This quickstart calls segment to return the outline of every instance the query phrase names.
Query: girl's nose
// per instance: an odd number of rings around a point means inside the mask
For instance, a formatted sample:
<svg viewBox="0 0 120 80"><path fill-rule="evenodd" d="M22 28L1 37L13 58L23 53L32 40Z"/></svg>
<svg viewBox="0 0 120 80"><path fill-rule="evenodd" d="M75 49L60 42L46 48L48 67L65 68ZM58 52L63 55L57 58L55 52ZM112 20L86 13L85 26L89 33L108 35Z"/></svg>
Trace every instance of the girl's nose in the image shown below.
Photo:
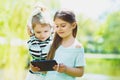
<svg viewBox="0 0 120 80"><path fill-rule="evenodd" d="M58 30L62 30L62 28L60 27L58 27Z"/></svg>

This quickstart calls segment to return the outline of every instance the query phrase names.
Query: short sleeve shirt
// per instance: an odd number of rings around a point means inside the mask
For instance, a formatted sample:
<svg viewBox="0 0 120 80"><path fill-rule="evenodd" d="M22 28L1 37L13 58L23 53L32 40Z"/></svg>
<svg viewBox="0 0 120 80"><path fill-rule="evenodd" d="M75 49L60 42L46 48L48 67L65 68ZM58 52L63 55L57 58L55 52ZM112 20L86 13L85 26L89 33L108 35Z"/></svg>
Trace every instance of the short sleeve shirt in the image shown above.
<svg viewBox="0 0 120 80"><path fill-rule="evenodd" d="M74 43L72 46L66 48L62 46L59 47L56 51L54 59L58 62L56 63L62 63L66 65L67 66L72 67L76 67L85 66L84 50L84 48L83 47L77 48L75 46L78 42L76 39ZM75 77L71 76L68 75L64 73L60 73L56 71L48 71L47 76L46 74L46 79L44 80L75 80Z"/></svg>

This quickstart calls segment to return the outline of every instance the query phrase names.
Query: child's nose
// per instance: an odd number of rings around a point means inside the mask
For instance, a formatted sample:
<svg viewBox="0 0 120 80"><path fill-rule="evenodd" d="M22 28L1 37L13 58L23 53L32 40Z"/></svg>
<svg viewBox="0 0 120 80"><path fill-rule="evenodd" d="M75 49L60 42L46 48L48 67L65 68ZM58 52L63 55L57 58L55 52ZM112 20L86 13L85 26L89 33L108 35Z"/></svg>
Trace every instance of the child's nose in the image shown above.
<svg viewBox="0 0 120 80"><path fill-rule="evenodd" d="M45 36L45 34L43 33L41 33L41 37Z"/></svg>

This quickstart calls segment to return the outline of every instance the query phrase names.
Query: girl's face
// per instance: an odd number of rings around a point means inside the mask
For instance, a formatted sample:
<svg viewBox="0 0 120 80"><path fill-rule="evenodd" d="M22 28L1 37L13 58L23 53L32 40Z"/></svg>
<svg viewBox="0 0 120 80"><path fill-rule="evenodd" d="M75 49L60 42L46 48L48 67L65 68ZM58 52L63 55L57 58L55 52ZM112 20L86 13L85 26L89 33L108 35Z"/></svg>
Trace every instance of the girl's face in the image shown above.
<svg viewBox="0 0 120 80"><path fill-rule="evenodd" d="M56 27L55 30L60 37L63 38L67 38L74 35L72 35L73 29L77 26L73 24L76 24L74 23L70 23L58 18L55 19L55 23Z"/></svg>
<svg viewBox="0 0 120 80"><path fill-rule="evenodd" d="M42 24L36 24L36 26L34 28L35 38L36 36L39 40L44 41L49 38L51 34L51 30L49 25L44 24L40 25Z"/></svg>

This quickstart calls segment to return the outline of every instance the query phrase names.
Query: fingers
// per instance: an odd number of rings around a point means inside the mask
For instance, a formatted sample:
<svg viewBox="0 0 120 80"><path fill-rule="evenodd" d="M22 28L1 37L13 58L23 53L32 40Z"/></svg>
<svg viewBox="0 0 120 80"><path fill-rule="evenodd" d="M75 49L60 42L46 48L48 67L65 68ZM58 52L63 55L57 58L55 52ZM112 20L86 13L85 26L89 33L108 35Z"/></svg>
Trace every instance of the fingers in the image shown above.
<svg viewBox="0 0 120 80"><path fill-rule="evenodd" d="M40 69L39 67L36 67L31 64L30 63L30 67L33 72L37 72L41 70Z"/></svg>
<svg viewBox="0 0 120 80"><path fill-rule="evenodd" d="M66 66L62 63L59 64L54 66L53 69L57 71L63 73L61 72L65 72L66 68Z"/></svg>
<svg viewBox="0 0 120 80"><path fill-rule="evenodd" d="M60 64L58 64L56 70L57 71L59 72L59 68Z"/></svg>
<svg viewBox="0 0 120 80"><path fill-rule="evenodd" d="M55 71L57 69L57 65L56 64L53 68Z"/></svg>
<svg viewBox="0 0 120 80"><path fill-rule="evenodd" d="M32 71L36 72L40 71L40 68L36 67L34 67L33 66Z"/></svg>

